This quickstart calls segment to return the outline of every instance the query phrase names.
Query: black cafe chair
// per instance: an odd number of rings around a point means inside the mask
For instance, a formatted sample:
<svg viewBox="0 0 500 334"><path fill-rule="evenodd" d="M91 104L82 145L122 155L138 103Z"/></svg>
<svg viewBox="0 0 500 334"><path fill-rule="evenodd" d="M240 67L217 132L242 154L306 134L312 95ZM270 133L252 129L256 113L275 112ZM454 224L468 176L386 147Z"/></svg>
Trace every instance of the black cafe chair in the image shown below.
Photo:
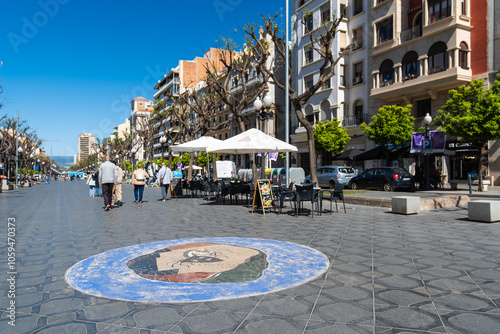
<svg viewBox="0 0 500 334"><path fill-rule="evenodd" d="M295 190L296 198L296 217L298 217L299 211L301 207L303 202L311 202L311 209L312 219L314 216L314 206L316 203L316 209L319 216L320 213L319 193L314 190L314 184L304 184L302 185L296 185L296 192Z"/></svg>
<svg viewBox="0 0 500 334"><path fill-rule="evenodd" d="M227 183L223 180L220 180L218 181L219 185L219 198L220 202L224 201L225 204L225 199L228 197L230 188L229 187Z"/></svg>
<svg viewBox="0 0 500 334"><path fill-rule="evenodd" d="M336 183L334 188L333 190L329 190L321 191L321 199L330 201L330 214L332 214L332 203L335 202L336 206L336 212L338 212L338 208L337 201L342 201L344 210L344 213L346 213L345 202L344 198L343 189L345 186L344 184Z"/></svg>
<svg viewBox="0 0 500 334"><path fill-rule="evenodd" d="M293 192L293 182L291 182L288 188L282 188L280 183L279 186L278 190L279 206L279 212L281 215L284 202L289 202L295 204L296 200L296 195L294 190Z"/></svg>
<svg viewBox="0 0 500 334"><path fill-rule="evenodd" d="M219 186L216 182L210 181L205 181L204 184L204 199L206 200L215 199L217 202L219 195Z"/></svg>

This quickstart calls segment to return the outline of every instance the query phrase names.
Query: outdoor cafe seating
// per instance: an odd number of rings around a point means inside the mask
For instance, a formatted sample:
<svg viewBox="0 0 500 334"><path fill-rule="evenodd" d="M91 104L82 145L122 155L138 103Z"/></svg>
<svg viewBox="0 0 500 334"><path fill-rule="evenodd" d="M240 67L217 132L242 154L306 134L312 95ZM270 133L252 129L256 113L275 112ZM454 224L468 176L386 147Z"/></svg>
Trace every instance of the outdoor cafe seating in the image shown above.
<svg viewBox="0 0 500 334"><path fill-rule="evenodd" d="M327 199L330 203L330 214L332 214L332 206L333 202L335 202L336 208L336 212L338 212L338 208L337 201L342 201L344 210L344 213L346 213L345 203L344 198L343 189L345 185L344 184L336 183L334 189L323 189L320 191L321 205L321 212L322 210L322 201Z"/></svg>
<svg viewBox="0 0 500 334"><path fill-rule="evenodd" d="M222 204L223 200L225 203L225 200L228 196L230 192L230 188L229 183L223 180L219 180L218 182L219 188L219 199Z"/></svg>
<svg viewBox="0 0 500 334"><path fill-rule="evenodd" d="M205 181L204 184L204 199L206 200L215 199L215 200L219 199L219 186L217 182L211 181Z"/></svg>
<svg viewBox="0 0 500 334"><path fill-rule="evenodd" d="M290 204L295 204L296 200L296 195L294 190L293 189L293 182L291 182L288 188L283 188L280 183L279 185L278 183L278 190L276 194L276 200L279 201L279 212L281 215L282 211L283 205L286 202L290 202Z"/></svg>
<svg viewBox="0 0 500 334"><path fill-rule="evenodd" d="M303 207L303 202L311 202L311 214L314 218L314 206L316 203L316 209L319 216L320 213L319 190L315 189L315 183L311 183L309 184L303 184L295 186L296 201L295 208L296 213L296 217L298 217L299 213Z"/></svg>
<svg viewBox="0 0 500 334"><path fill-rule="evenodd" d="M247 183L239 181L231 181L229 187L230 203L233 204L233 198L236 204L238 203L238 199L244 196L246 196L247 204L248 204L250 193L251 195L251 188L249 183Z"/></svg>

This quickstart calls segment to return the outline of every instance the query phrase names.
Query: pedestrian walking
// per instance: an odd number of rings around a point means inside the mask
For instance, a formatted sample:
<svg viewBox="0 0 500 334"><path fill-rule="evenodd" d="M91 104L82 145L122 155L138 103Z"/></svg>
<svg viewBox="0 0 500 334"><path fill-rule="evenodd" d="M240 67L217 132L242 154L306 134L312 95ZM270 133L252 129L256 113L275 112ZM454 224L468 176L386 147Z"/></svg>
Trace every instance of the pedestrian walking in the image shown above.
<svg viewBox="0 0 500 334"><path fill-rule="evenodd" d="M149 176L146 171L142 168L142 164L138 164L137 168L132 175L132 179L131 182L134 186L134 195L135 199L134 203L143 203L143 194L146 181Z"/></svg>
<svg viewBox="0 0 500 334"><path fill-rule="evenodd" d="M123 178L124 174L122 169L115 163L117 162L113 160L112 163L116 164L117 181L116 182L113 187L112 198L112 203L113 205L122 206L122 186Z"/></svg>
<svg viewBox="0 0 500 334"><path fill-rule="evenodd" d="M112 193L114 184L116 184L117 180L116 166L110 161L110 157L106 155L106 162L102 163L99 169L99 183L102 190L105 208L104 211L109 211L111 208Z"/></svg>
<svg viewBox="0 0 500 334"><path fill-rule="evenodd" d="M102 191L99 184L99 170L98 168L95 174L96 186L96 197L102 197Z"/></svg>
<svg viewBox="0 0 500 334"><path fill-rule="evenodd" d="M91 172L88 177L87 180L86 184L89 185L89 197L95 197L95 189L96 181L94 177L95 177L94 173ZM64 182L64 177L63 180Z"/></svg>
<svg viewBox="0 0 500 334"><path fill-rule="evenodd" d="M160 181L161 190L163 199L161 201L165 201L169 199L170 188L170 184L173 179L173 174L170 168L166 166L164 162L162 162L162 166L157 175Z"/></svg>

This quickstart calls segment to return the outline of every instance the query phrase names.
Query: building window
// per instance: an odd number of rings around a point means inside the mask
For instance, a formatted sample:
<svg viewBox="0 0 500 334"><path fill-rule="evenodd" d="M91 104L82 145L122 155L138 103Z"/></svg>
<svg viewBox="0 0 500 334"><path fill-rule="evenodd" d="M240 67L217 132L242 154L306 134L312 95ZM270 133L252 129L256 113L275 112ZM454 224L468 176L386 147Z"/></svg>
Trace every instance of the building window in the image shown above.
<svg viewBox="0 0 500 334"><path fill-rule="evenodd" d="M305 65L309 64L313 62L313 50L310 46L306 46L305 48L304 46L304 65Z"/></svg>
<svg viewBox="0 0 500 334"><path fill-rule="evenodd" d="M460 44L459 55L459 66L464 69L468 70L469 69L468 64L468 47L466 43L465 42L461 42Z"/></svg>
<svg viewBox="0 0 500 334"><path fill-rule="evenodd" d="M376 24L377 38L378 45L388 41L393 39L393 21L392 16L389 18L384 20L379 23Z"/></svg>
<svg viewBox="0 0 500 334"><path fill-rule="evenodd" d="M320 106L321 112L320 117L320 121L328 121L332 120L332 113L330 107L330 103L327 99L327 101L322 102Z"/></svg>
<svg viewBox="0 0 500 334"><path fill-rule="evenodd" d="M362 12L363 10L363 0L354 0L354 10L353 15L356 15Z"/></svg>
<svg viewBox="0 0 500 334"><path fill-rule="evenodd" d="M345 65L343 65L341 64L339 68L340 85L342 86L346 86L346 78Z"/></svg>
<svg viewBox="0 0 500 334"><path fill-rule="evenodd" d="M378 5L386 1L387 0L376 0L376 4Z"/></svg>
<svg viewBox="0 0 500 334"><path fill-rule="evenodd" d="M448 66L447 57L447 50L446 52L447 47L444 42L438 42L433 44L429 50L428 55L429 74L437 73L446 70Z"/></svg>
<svg viewBox="0 0 500 334"><path fill-rule="evenodd" d="M332 78L328 79L324 82L323 83L321 87L322 90L325 90L331 88L331 79Z"/></svg>
<svg viewBox="0 0 500 334"><path fill-rule="evenodd" d="M344 19L347 15L346 8L347 8L346 4L340 4L340 14Z"/></svg>
<svg viewBox="0 0 500 334"><path fill-rule="evenodd" d="M308 13L306 17L304 17L304 35L310 33L313 29L313 15Z"/></svg>
<svg viewBox="0 0 500 334"><path fill-rule="evenodd" d="M310 105L308 105L305 109L305 116L308 122L312 124L315 124L315 114L312 106Z"/></svg>
<svg viewBox="0 0 500 334"><path fill-rule="evenodd" d="M345 50L347 43L346 44L347 38L347 36L345 31L339 31L338 35L339 41L339 47L341 52Z"/></svg>
<svg viewBox="0 0 500 334"><path fill-rule="evenodd" d="M451 0L429 0L428 2L429 20L429 24L433 23L450 16L451 14Z"/></svg>
<svg viewBox="0 0 500 334"><path fill-rule="evenodd" d="M321 11L321 23L323 24L329 22L331 18L330 11L330 5L328 4L324 6L322 6Z"/></svg>
<svg viewBox="0 0 500 334"><path fill-rule="evenodd" d="M388 59L383 62L382 63L379 69L380 75L380 87L388 86L393 84L394 82L394 70L393 65L394 67L392 60Z"/></svg>
<svg viewBox="0 0 500 334"><path fill-rule="evenodd" d="M425 100L417 101L417 113L416 117L418 118L425 117L425 116L427 113L431 114L431 99L427 99Z"/></svg>
<svg viewBox="0 0 500 334"><path fill-rule="evenodd" d="M419 68L418 55L415 51L410 51L404 56L402 61L403 81L410 80L415 78L419 76Z"/></svg>
<svg viewBox="0 0 500 334"><path fill-rule="evenodd" d="M353 85L355 85L363 83L363 62L360 62L353 65Z"/></svg>
<svg viewBox="0 0 500 334"><path fill-rule="evenodd" d="M355 125L360 125L363 121L363 102L360 100L358 100L355 104L354 111L355 121Z"/></svg>
<svg viewBox="0 0 500 334"><path fill-rule="evenodd" d="M304 91L306 92L313 88L313 77L314 76L310 75L304 78Z"/></svg>
<svg viewBox="0 0 500 334"><path fill-rule="evenodd" d="M463 15L467 15L466 1L465 0L461 0L461 14Z"/></svg>
<svg viewBox="0 0 500 334"><path fill-rule="evenodd" d="M353 50L355 50L363 47L363 28L362 27L355 29L353 32Z"/></svg>

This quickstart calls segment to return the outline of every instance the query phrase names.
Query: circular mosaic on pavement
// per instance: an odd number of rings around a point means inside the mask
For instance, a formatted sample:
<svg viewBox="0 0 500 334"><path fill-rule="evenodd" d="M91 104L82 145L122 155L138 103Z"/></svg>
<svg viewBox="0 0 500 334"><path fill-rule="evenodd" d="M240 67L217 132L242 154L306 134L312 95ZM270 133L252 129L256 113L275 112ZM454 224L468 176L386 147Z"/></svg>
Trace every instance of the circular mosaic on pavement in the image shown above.
<svg viewBox="0 0 500 334"><path fill-rule="evenodd" d="M329 260L325 255L315 249L292 243L274 240L239 238L198 238L166 241L130 246L105 252L79 262L67 270L65 277L68 284L81 292L99 297L126 301L164 303L204 301L239 298L268 293L296 286L314 279L326 271L329 266Z"/></svg>

